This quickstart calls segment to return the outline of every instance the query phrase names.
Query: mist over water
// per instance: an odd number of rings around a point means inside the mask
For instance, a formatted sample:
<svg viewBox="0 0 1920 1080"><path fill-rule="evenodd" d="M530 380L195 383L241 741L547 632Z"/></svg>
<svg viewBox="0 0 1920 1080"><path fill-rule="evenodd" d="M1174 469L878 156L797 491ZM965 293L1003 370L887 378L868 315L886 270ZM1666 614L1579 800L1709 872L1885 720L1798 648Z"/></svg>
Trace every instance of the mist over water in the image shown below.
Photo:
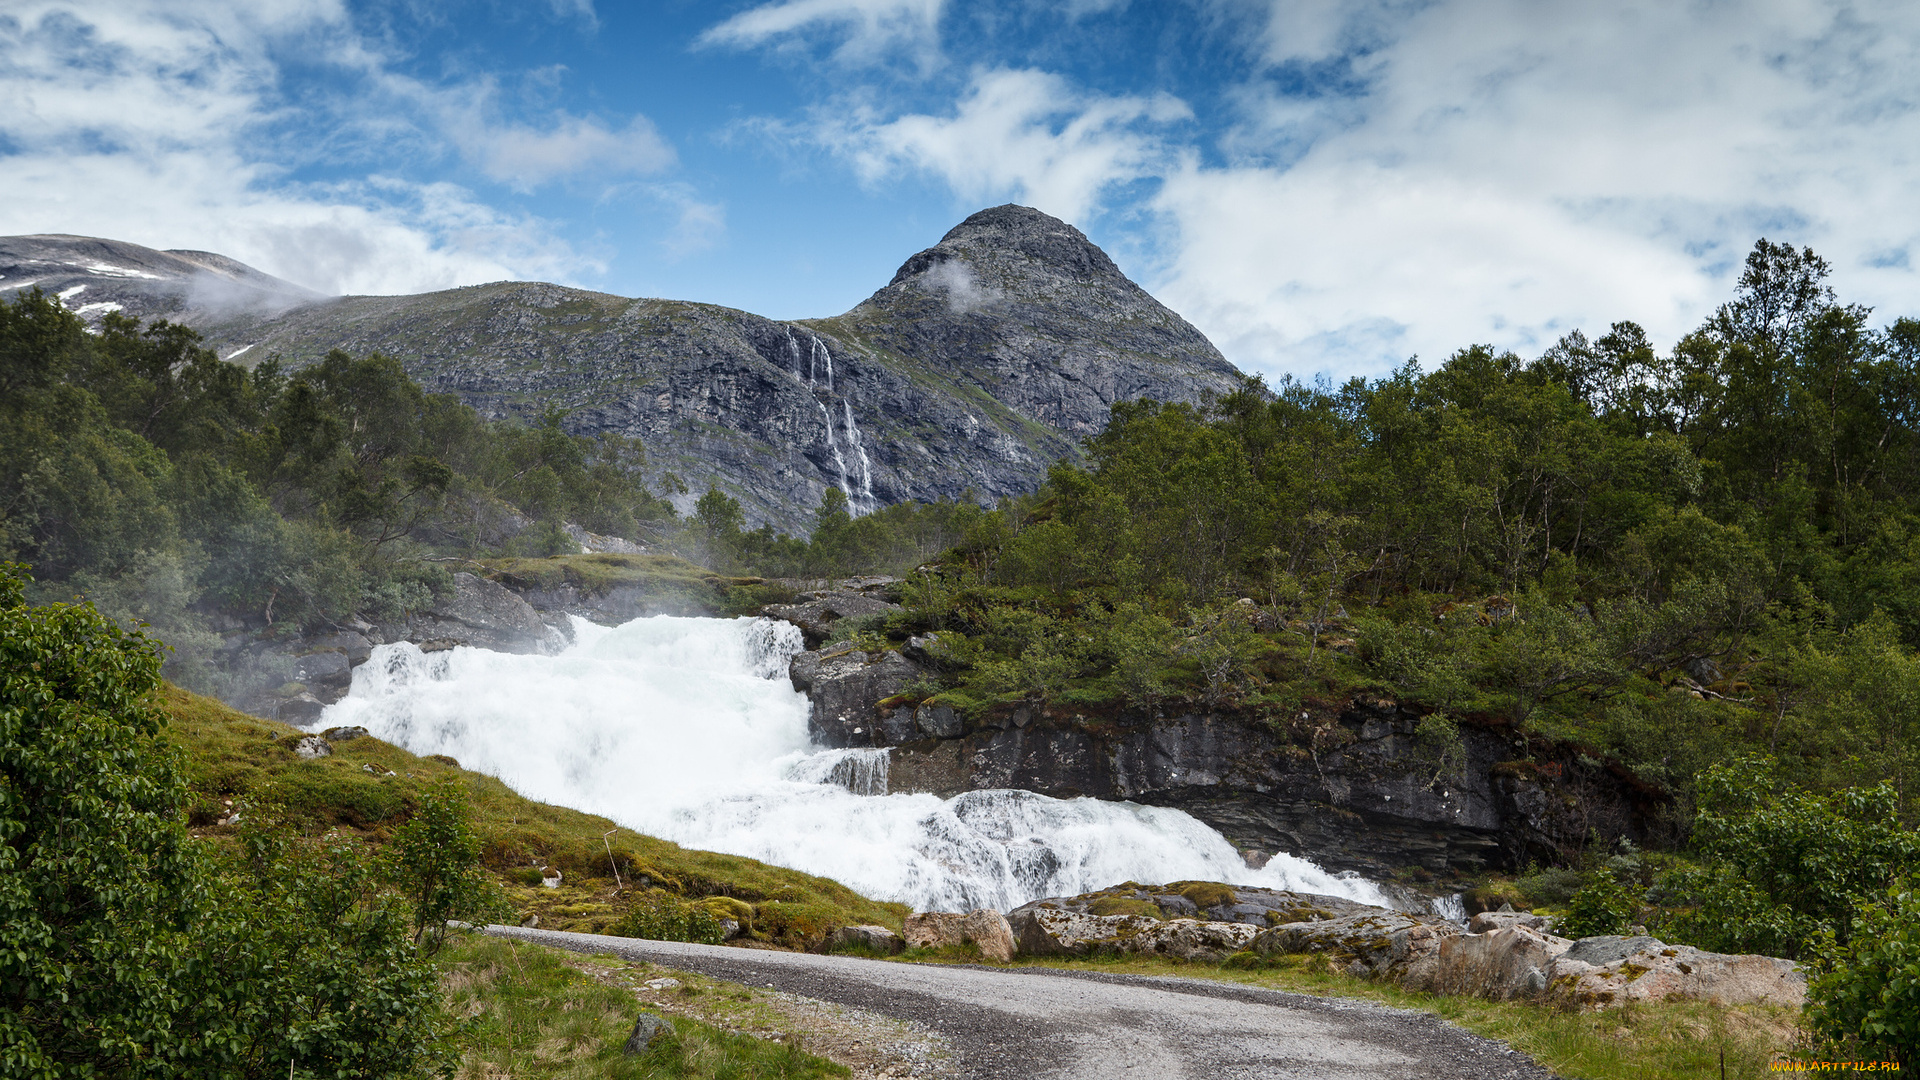
<svg viewBox="0 0 1920 1080"><path fill-rule="evenodd" d="M1061 800L1022 791L975 791L951 798L887 793L885 750L819 750L808 742L808 702L786 680L787 661L804 646L797 628L781 621L658 616L610 629L576 619L574 644L556 656L521 656L467 648L424 654L410 642L381 646L356 670L350 695L327 710L319 726L356 724L417 754L452 754L467 768L495 775L529 798L601 814L628 828L695 848L737 854L835 879L871 897L908 903L920 910L1010 909L1036 897L1076 894L1126 881L1215 880L1336 895L1384 905L1385 897L1368 882L1332 875L1306 861L1279 854L1263 870L1250 870L1223 837L1184 811L1088 799Z"/></svg>

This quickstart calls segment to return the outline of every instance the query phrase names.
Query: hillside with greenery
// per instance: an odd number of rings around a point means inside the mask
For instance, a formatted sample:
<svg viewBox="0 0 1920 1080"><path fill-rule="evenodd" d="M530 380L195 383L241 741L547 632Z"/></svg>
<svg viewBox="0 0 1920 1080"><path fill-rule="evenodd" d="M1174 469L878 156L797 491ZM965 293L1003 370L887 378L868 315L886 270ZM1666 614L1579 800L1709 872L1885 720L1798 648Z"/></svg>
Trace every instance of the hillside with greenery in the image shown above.
<svg viewBox="0 0 1920 1080"><path fill-rule="evenodd" d="M944 690L976 706L1030 699L1117 705L1180 700L1281 718L1300 701L1380 692L1454 722L1509 725L1577 740L1657 783L1684 788L1701 769L1749 751L1775 755L1814 791L1890 781L1911 814L1920 737L1920 322L1903 318L1876 329L1867 310L1840 303L1823 282L1828 268L1813 253L1763 243L1751 255L1737 297L1665 354L1628 322L1593 341L1574 332L1532 363L1482 347L1464 349L1428 372L1411 362L1382 381L1247 387L1205 409L1140 401L1115 406L1111 426L1087 443L1088 466L1057 465L1039 493L993 512L952 514L958 544L942 565L903 586L909 613L886 628L895 637L938 630L949 661ZM754 543L737 536L729 549L753 565Z"/></svg>

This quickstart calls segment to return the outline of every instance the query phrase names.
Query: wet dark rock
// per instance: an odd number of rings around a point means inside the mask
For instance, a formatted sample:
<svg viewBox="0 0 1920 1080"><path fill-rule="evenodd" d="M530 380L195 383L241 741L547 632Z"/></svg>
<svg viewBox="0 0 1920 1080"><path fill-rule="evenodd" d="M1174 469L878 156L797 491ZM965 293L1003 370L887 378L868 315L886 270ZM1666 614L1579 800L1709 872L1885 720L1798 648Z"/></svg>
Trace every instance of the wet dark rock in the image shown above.
<svg viewBox="0 0 1920 1080"><path fill-rule="evenodd" d="M442 642L512 653L534 653L549 650L555 636L528 601L500 584L465 572L453 574L453 588L447 596L437 597L432 607L409 617L404 638L418 642Z"/></svg>
<svg viewBox="0 0 1920 1080"><path fill-rule="evenodd" d="M839 651L799 653L790 664L789 676L796 689L809 695L812 704L809 726L815 740L832 747L883 746L911 740L918 731L910 710L881 710L878 703L898 695L925 676L925 670L891 649L871 652L850 648ZM904 722L896 714L903 711L909 715Z"/></svg>
<svg viewBox="0 0 1920 1080"><path fill-rule="evenodd" d="M990 712L972 723L951 715L935 726L932 707L916 707L915 741L900 740L904 709L882 718L873 705L912 679L904 663L892 681L848 683L862 669L850 661L826 661L812 677L802 677L805 657L796 661L795 686L814 693L816 723L841 745L890 745L890 790L948 795L985 788L1017 788L1063 798L1085 796L1179 807L1210 824L1241 850L1296 853L1331 869L1381 876L1405 867L1444 877L1557 860L1579 849L1591 833L1643 837L1660 807L1658 792L1570 762L1543 770L1524 760L1544 750L1508 729L1462 726L1459 766L1440 771L1413 735L1419 716L1388 703L1357 702L1338 716L1333 736L1314 744L1256 719L1198 713L1158 717L1130 711L1095 724L1030 705Z"/></svg>
<svg viewBox="0 0 1920 1080"><path fill-rule="evenodd" d="M308 638L305 645L315 652L335 652L345 657L349 665L358 666L369 658L373 644L364 634L355 630L347 630Z"/></svg>
<svg viewBox="0 0 1920 1080"><path fill-rule="evenodd" d="M301 692L278 703L273 710L273 717L295 726L303 727L317 720L327 706L308 692Z"/></svg>
<svg viewBox="0 0 1920 1080"><path fill-rule="evenodd" d="M355 725L329 728L321 734L329 743L340 743L370 736L366 727Z"/></svg>

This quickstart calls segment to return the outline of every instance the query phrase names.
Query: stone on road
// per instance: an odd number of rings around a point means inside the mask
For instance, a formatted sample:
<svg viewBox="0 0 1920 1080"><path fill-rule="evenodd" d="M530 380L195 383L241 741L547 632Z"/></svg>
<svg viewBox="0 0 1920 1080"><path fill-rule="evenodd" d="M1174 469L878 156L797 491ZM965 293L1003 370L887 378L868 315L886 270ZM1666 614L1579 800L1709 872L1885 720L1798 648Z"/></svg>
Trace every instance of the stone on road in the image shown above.
<svg viewBox="0 0 1920 1080"><path fill-rule="evenodd" d="M1114 975L1032 968L927 965L492 926L487 932L578 952L611 953L722 979L847 1005L926 1025L953 1041L961 1075L980 1080L1086 1080L1121 1076L1157 1080L1397 1080L1551 1080L1553 1074L1499 1042L1470 1034L1426 1013L1194 979Z"/></svg>

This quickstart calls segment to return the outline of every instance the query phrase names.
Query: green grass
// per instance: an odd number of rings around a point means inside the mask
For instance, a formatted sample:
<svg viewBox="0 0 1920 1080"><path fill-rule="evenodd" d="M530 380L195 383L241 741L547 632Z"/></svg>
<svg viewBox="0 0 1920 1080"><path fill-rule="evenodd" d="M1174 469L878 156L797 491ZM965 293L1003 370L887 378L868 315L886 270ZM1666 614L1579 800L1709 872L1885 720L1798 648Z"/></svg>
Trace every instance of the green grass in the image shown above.
<svg viewBox="0 0 1920 1080"><path fill-rule="evenodd" d="M645 1054L627 1057L623 1048L641 1008L631 992L589 976L553 950L499 939L471 937L456 940L440 959L445 1004L458 1024L454 1045L460 1060L454 1076L463 1080L637 1080L657 1078L697 1078L701 1080L810 1080L848 1076L847 1068L804 1052L792 1043L732 1033L694 1019L671 1017L673 1034L656 1042Z"/></svg>
<svg viewBox="0 0 1920 1080"><path fill-rule="evenodd" d="M271 800L312 829L342 826L378 845L409 816L424 785L452 776L464 787L483 846L483 860L520 916L538 915L542 928L605 933L651 888L689 899L729 897L752 907L749 928L758 939L794 948L818 947L832 926L873 923L900 930L907 906L870 901L838 882L732 855L694 850L614 826L605 818L526 799L493 777L461 769L444 758L422 758L378 739L364 738L336 744L332 756L310 761L298 759L290 748L303 733L287 725L247 715L169 684L159 702L171 719L171 737L184 753L191 798L189 821L200 834L220 839L233 830L215 823L230 807ZM545 865L563 872L561 888L542 888L527 871Z"/></svg>

